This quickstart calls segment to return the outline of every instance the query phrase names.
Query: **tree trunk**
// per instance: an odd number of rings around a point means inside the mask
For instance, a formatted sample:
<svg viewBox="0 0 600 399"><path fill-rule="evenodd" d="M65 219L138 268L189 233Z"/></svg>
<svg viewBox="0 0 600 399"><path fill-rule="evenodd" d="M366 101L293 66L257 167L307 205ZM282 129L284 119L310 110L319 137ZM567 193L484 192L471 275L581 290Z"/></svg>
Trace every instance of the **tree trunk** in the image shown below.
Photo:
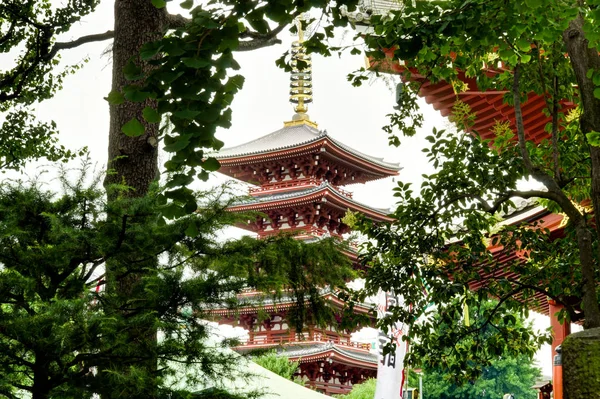
<svg viewBox="0 0 600 399"><path fill-rule="evenodd" d="M124 184L132 189L126 193L131 197L142 197L147 194L150 184L158 178L158 124L147 124L142 116L142 110L147 106L156 108L155 100L149 99L143 102L133 102L127 101L118 105L110 105L110 118L107 174L103 183L108 190L108 200L113 201L117 194L109 189L111 184ZM114 42L112 50L112 91L122 92L124 86L133 83L125 78L123 70L131 60L146 73L153 67L140 59L139 52L142 45L162 38L166 27L167 14L164 8L158 9L148 0L115 0L114 13ZM132 365L145 370L149 379L141 386L115 387L110 381L110 373L104 373L100 370L100 379L105 381L102 385L108 390L102 393L103 399L120 398L127 391L126 397L152 398L156 396L154 377L157 366L154 348L156 344L156 331L150 318L148 324L139 324L126 327L127 343L131 349L131 358L139 359L134 363L128 359L116 360L107 367L126 375ZM106 286L107 292L118 296L120 304L130 301L129 312L122 315L128 321L133 303L143 306L140 301L134 301L136 296L144 290L139 287L142 276L138 273L132 273L123 278L116 278L119 274L126 272L125 267L109 261L106 266ZM141 122L145 128L145 133L138 137L127 137L120 128L134 118ZM147 262L146 268L156 267L156 260Z"/></svg>
<svg viewBox="0 0 600 399"><path fill-rule="evenodd" d="M561 346L562 350L563 379L564 383L564 399L600 399L600 328L594 328L570 335L566 338Z"/></svg>
<svg viewBox="0 0 600 399"><path fill-rule="evenodd" d="M108 170L112 172L107 175L105 181L105 186L112 184L125 184L133 189L132 196L140 197L146 194L149 186L158 176L158 148L157 144L158 124L147 124L142 117L142 109L147 106L156 107L155 100L149 99L140 103L135 103L127 101L119 105L110 105L110 118L108 160ZM166 11L153 6L150 0L115 0L114 19L115 17L112 74L112 91L121 91L125 85L132 82L126 80L123 71L129 60L133 60L145 73L153 67L141 61L139 55L140 47L145 43L160 39L163 35L166 22ZM133 118L136 118L145 125L145 134L138 137L129 137L122 133L121 127Z"/></svg>
<svg viewBox="0 0 600 399"><path fill-rule="evenodd" d="M31 394L33 399L45 399L49 398L50 389L49 382L48 362L46 357L38 351L35 355L35 361L33 369L33 382Z"/></svg>
<svg viewBox="0 0 600 399"><path fill-rule="evenodd" d="M596 290L597 261L593 257L592 240L592 229L582 224L577 226L583 284L583 295L582 302L585 320L584 325L586 331L568 336L562 344L563 376L563 390L565 399L583 399L600 398L600 328L600 310ZM600 101L594 97L594 84L587 76L588 69L600 70L600 57L596 48L588 48L589 41L585 38L583 27L584 19L580 15L575 20L571 21L567 30L562 34L579 87L581 110L580 126L583 134L593 131L600 131ZM596 236L600 225L600 148L590 145L590 152L592 168L591 194L594 213Z"/></svg>
<svg viewBox="0 0 600 399"><path fill-rule="evenodd" d="M594 97L593 91L595 87L591 79L586 76L589 69L600 70L600 57L596 48L588 48L588 40L584 37L583 24L583 19L581 15L570 23L569 27L562 35L567 48L572 66L574 70L579 88L582 114L580 122L583 135L594 130L600 132L600 100ZM600 327L600 308L598 302L596 290L597 285L595 277L597 266L596 261L588 262L582 262L583 290L583 305L585 317L584 328L591 328ZM590 146L590 152L592 164L592 200L594 211L595 225L600 227L600 147ZM593 259L592 253L581 256L588 256Z"/></svg>

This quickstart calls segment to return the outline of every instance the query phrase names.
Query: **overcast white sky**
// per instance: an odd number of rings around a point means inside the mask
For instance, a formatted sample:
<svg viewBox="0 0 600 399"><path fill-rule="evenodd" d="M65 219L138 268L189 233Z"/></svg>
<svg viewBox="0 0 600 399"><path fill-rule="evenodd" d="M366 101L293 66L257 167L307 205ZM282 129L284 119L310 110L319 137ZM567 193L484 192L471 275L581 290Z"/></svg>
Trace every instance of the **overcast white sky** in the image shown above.
<svg viewBox="0 0 600 399"><path fill-rule="evenodd" d="M405 181L418 182L422 173L431 172L420 150L426 145L423 137L430 133L433 126L446 127L448 122L429 106L423 103L423 109L426 115L425 125L416 138L404 139L401 148L388 147L386 134L380 128L386 124L386 114L390 113L394 104L395 77L374 78L359 88L352 88L345 75L365 65L363 57L346 54L341 59L336 56L327 58L313 57L313 73L314 103L309 106L309 116L332 136L359 151L402 164L401 178ZM110 90L111 68L110 53L106 53L109 42L89 44L62 54L63 63L76 63L88 57L89 61L76 75L68 77L61 92L51 101L39 105L37 117L42 120L55 120L60 130L60 142L73 149L88 146L92 159L102 165L106 164L108 127L108 105L103 99ZM219 131L219 138L229 147L249 141L279 129L293 114L292 106L288 102L289 75L274 65L275 59L288 49L293 37L285 31L280 36L284 44L252 52L238 53L236 57L242 66L240 73L246 77L246 84L233 103L233 124L231 129ZM390 179L349 186L356 200L375 207L386 208L393 207L394 201L391 190L395 183ZM100 33L112 28L113 1L104 0L94 14L75 26L62 40L72 40L84 34ZM548 346L538 354L544 375L551 375L550 350ZM550 325L546 317L535 321L539 329ZM224 180L214 176L209 183L214 184ZM353 36L353 32L346 32L347 37Z"/></svg>

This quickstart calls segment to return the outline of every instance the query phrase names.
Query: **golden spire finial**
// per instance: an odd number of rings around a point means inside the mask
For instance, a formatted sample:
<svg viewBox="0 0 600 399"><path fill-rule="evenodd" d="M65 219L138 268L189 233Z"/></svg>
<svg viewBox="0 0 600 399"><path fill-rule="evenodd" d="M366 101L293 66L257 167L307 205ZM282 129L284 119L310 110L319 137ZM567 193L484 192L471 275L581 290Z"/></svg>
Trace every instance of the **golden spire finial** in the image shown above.
<svg viewBox="0 0 600 399"><path fill-rule="evenodd" d="M306 54L306 50L303 44L305 37L305 33L303 28L303 24L306 20L302 13L295 21L297 27L298 39L292 43L292 58L291 63L292 69L290 87L290 102L295 105L294 110L296 112L291 121L285 123L286 126L306 123L316 127L316 123L312 122L307 114L308 109L306 105L312 102L312 79L311 56Z"/></svg>

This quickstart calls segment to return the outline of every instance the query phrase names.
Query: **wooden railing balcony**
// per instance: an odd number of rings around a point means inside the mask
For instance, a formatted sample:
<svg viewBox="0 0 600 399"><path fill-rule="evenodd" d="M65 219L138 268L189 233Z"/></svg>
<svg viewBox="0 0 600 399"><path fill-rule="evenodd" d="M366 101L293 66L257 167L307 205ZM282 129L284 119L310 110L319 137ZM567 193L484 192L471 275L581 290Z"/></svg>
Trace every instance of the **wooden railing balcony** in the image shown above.
<svg viewBox="0 0 600 399"><path fill-rule="evenodd" d="M311 177L312 178L298 179L294 179L287 181L265 184L258 187L249 187L248 191L250 195L256 196L257 195L264 195L287 191L291 189L296 189L317 187L323 183L322 180ZM350 192L343 189L338 186L334 186L339 193L351 199L353 198L353 194Z"/></svg>

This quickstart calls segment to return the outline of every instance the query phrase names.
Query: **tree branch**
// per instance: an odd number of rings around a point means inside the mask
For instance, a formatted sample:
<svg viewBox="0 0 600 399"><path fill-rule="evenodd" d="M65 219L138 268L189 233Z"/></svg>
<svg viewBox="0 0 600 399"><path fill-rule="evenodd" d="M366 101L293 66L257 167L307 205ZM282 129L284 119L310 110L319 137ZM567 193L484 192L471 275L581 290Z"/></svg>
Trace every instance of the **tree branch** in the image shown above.
<svg viewBox="0 0 600 399"><path fill-rule="evenodd" d="M520 64L517 64L514 69L514 73L512 90L515 116L515 125L516 123L518 141L520 152L526 168L529 173L533 175L534 171L534 167L530 158L526 145L524 126L520 97L519 81L520 77Z"/></svg>
<svg viewBox="0 0 600 399"><path fill-rule="evenodd" d="M240 38L244 38L248 37L254 39L269 39L274 37L282 31L288 24L287 23L283 23L279 25L274 29L266 33L260 33L248 30L240 34Z"/></svg>
<svg viewBox="0 0 600 399"><path fill-rule="evenodd" d="M240 41L238 47L236 51L250 51L262 48L271 46L277 44L281 44L282 42L281 40L275 37L268 39L256 39L248 41Z"/></svg>
<svg viewBox="0 0 600 399"><path fill-rule="evenodd" d="M59 50L71 49L75 48L83 44L94 42L103 41L111 39L114 37L114 31L110 30L103 33L89 35L81 37L73 41L67 42L59 42L55 43L52 49L44 58L44 60L48 60L53 58Z"/></svg>
<svg viewBox="0 0 600 399"><path fill-rule="evenodd" d="M517 129L517 134L519 147L526 169L532 177L544 184L548 188L548 193L544 192L543 198L547 198L555 201L572 220L576 222L580 222L583 216L561 189L556 180L539 168L533 165L526 146L526 141L522 111L520 100L519 80L520 78L520 63L514 69L514 77L512 91L514 103L515 121Z"/></svg>
<svg viewBox="0 0 600 399"><path fill-rule="evenodd" d="M167 14L166 16L166 20L167 28L170 29L176 29L184 27L186 25L191 22L191 19L186 18L179 14Z"/></svg>

